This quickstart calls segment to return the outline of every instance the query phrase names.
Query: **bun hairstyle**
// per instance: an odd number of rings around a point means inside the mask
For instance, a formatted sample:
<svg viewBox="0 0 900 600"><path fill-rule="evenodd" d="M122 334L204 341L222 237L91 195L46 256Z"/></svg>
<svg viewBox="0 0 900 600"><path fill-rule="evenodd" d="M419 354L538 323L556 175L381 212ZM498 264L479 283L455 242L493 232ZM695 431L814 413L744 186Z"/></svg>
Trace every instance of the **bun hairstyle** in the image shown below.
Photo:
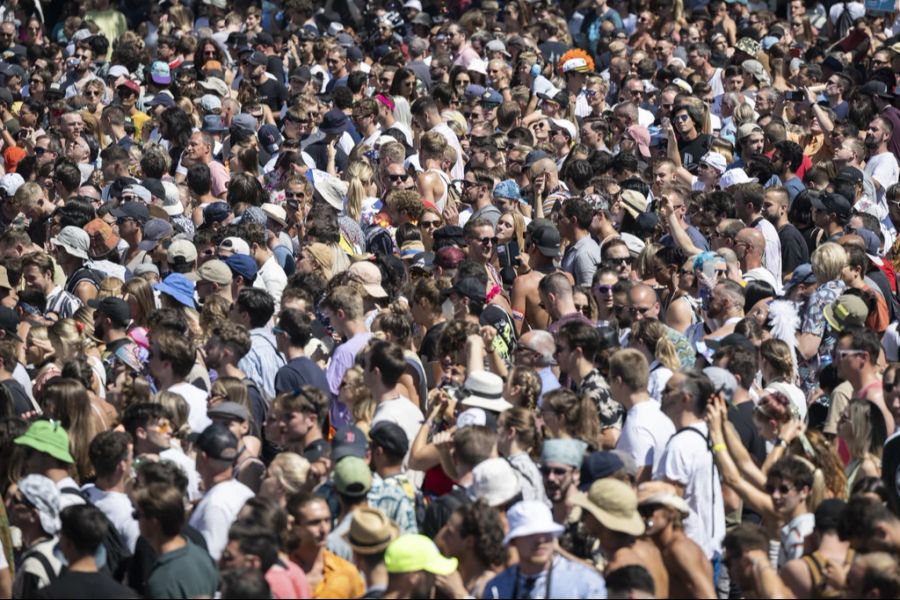
<svg viewBox="0 0 900 600"><path fill-rule="evenodd" d="M772 392L762 397L761 397L757 405L757 412L767 419L773 420L779 423L786 423L792 418L797 417L796 412L787 396L780 392Z"/></svg>

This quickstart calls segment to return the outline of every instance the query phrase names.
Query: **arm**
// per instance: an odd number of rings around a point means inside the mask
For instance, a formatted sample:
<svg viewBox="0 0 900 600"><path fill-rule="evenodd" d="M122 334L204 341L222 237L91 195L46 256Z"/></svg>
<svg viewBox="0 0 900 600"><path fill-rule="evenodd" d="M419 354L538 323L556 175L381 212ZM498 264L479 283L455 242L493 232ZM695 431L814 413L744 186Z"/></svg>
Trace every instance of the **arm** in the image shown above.
<svg viewBox="0 0 900 600"><path fill-rule="evenodd" d="M746 561L751 563L754 582L754 589L758 597L777 599L793 598L793 594L784 584L775 568L770 563L764 551L758 550L754 550L749 552L742 557L742 562Z"/></svg>
<svg viewBox="0 0 900 600"><path fill-rule="evenodd" d="M689 257L702 253L703 250L694 245L691 239L676 213L667 202L660 206L668 224L669 232L674 240L685 252Z"/></svg>
<svg viewBox="0 0 900 600"><path fill-rule="evenodd" d="M677 579L683 584L690 594L690 598L715 598L716 594L711 563L707 560L691 560L703 557L702 552L698 546L689 540L685 540L673 548L672 556L675 560L667 565L671 568L670 579Z"/></svg>
<svg viewBox="0 0 900 600"><path fill-rule="evenodd" d="M513 284L511 295L511 299L513 319L517 335L521 334L524 322L524 317L526 310L527 297L526 280L524 277L517 277Z"/></svg>
<svg viewBox="0 0 900 600"><path fill-rule="evenodd" d="M765 478L764 471L761 471L741 441L740 437L736 430L731 423L726 421L722 425L722 430L725 442L728 447L728 452L740 472L742 477L761 490L765 484Z"/></svg>
<svg viewBox="0 0 900 600"><path fill-rule="evenodd" d="M813 86L811 90L809 87L803 89L812 108L812 110L827 138L830 135L834 128L834 124L827 112L816 101L815 92L821 91L820 86Z"/></svg>
<svg viewBox="0 0 900 600"><path fill-rule="evenodd" d="M811 597L813 591L812 586L812 580L810 570L802 559L795 559L787 562L780 570L779 575L784 583L797 598L807 598Z"/></svg>
<svg viewBox="0 0 900 600"><path fill-rule="evenodd" d="M409 469L425 471L440 463L440 454L436 446L428 441L430 434L437 419L446 413L452 401L442 389L436 389L429 392L428 405L430 409L411 446L409 458Z"/></svg>
<svg viewBox="0 0 900 600"><path fill-rule="evenodd" d="M797 347L804 359L808 360L816 356L823 337L814 334L801 332L801 333L797 335Z"/></svg>

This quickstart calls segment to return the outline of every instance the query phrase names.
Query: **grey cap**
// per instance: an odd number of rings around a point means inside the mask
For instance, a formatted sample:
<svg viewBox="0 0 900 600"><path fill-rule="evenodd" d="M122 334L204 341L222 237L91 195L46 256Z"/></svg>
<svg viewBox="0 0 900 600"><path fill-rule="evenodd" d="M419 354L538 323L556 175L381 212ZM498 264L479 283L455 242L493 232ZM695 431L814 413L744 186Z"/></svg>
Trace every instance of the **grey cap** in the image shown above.
<svg viewBox="0 0 900 600"><path fill-rule="evenodd" d="M138 276L148 273L152 273L158 276L160 275L159 269L155 264L151 263L142 263L133 268L133 275Z"/></svg>
<svg viewBox="0 0 900 600"><path fill-rule="evenodd" d="M738 387L737 380L731 372L723 368L711 366L703 369L704 374L710 379L716 392L724 391L726 401L731 402Z"/></svg>
<svg viewBox="0 0 900 600"><path fill-rule="evenodd" d="M89 259L88 252L90 245L90 238L87 232L80 228L71 225L63 228L56 237L51 238L50 242L54 246L63 248L69 255L84 259Z"/></svg>
<svg viewBox="0 0 900 600"><path fill-rule="evenodd" d="M243 406L235 402L229 401L225 401L212 407L207 410L207 415L211 418L219 417L224 418L235 419L241 421L250 421L250 416L249 411Z"/></svg>

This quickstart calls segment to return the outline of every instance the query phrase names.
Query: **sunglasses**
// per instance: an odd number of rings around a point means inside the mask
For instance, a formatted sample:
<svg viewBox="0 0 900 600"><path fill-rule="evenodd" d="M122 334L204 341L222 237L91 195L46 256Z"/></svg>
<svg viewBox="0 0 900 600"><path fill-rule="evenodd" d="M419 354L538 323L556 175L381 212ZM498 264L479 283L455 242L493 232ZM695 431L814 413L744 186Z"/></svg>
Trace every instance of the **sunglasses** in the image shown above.
<svg viewBox="0 0 900 600"><path fill-rule="evenodd" d="M392 174L388 176L390 180L390 181L394 182L407 180L410 176L407 174Z"/></svg>
<svg viewBox="0 0 900 600"><path fill-rule="evenodd" d="M643 315L647 313L652 307L640 307L632 306L627 309L632 314L639 314Z"/></svg>
<svg viewBox="0 0 900 600"><path fill-rule="evenodd" d="M435 229L439 227L441 223L439 220L428 220L426 221L424 220L420 222L420 227L427 229Z"/></svg>
<svg viewBox="0 0 900 600"><path fill-rule="evenodd" d="M630 264L632 258L628 257L620 257L616 258L609 258L605 261L611 264L622 265Z"/></svg>
<svg viewBox="0 0 900 600"><path fill-rule="evenodd" d="M603 295L612 295L613 293L614 286L610 285L605 285L599 284L594 286L593 285L593 290Z"/></svg>
<svg viewBox="0 0 900 600"><path fill-rule="evenodd" d="M765 490L768 494L772 495L776 490L783 496L787 495L796 488L785 484L778 485L780 486L766 485Z"/></svg>
<svg viewBox="0 0 900 600"><path fill-rule="evenodd" d="M476 238L470 238L470 241L486 246L489 245L496 245L498 241L498 237L485 237L480 239Z"/></svg>

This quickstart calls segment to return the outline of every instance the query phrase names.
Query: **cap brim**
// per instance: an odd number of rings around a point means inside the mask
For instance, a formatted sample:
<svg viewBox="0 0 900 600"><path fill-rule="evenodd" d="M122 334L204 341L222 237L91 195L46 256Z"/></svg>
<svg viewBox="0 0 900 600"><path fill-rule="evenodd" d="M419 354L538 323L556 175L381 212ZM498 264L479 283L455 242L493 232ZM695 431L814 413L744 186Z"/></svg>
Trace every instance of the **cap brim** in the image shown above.
<svg viewBox="0 0 900 600"><path fill-rule="evenodd" d="M160 240L142 240L138 246L139 250L143 251L148 252L154 249L158 244Z"/></svg>
<svg viewBox="0 0 900 600"><path fill-rule="evenodd" d="M645 525L639 514L636 511L632 518L624 518L613 515L592 503L588 498L587 493L580 493L575 495L571 501L572 505L577 506L588 512L593 516L605 527L610 530L627 534L635 537L643 535L646 529Z"/></svg>
<svg viewBox="0 0 900 600"><path fill-rule="evenodd" d="M384 298L388 297L388 294L381 285L375 284L366 284L363 286L367 293L367 294L374 298Z"/></svg>
<svg viewBox="0 0 900 600"><path fill-rule="evenodd" d="M458 569L458 559L450 557L437 556L427 564L422 566L422 570L426 571L435 575L446 576L451 574Z"/></svg>
<svg viewBox="0 0 900 600"><path fill-rule="evenodd" d="M503 540L503 544L507 545L513 540L517 538L537 534L549 534L557 537L561 535L565 529L562 525L555 523L550 527L538 527L527 523L522 526L511 530L507 533Z"/></svg>
<svg viewBox="0 0 900 600"><path fill-rule="evenodd" d="M546 257L555 258L560 256L560 248L554 248L538 246L538 249L541 254Z"/></svg>
<svg viewBox="0 0 900 600"><path fill-rule="evenodd" d="M474 408L479 408L493 412L500 413L513 408L513 405L504 399L490 399L472 395L464 399L461 403L464 406Z"/></svg>
<svg viewBox="0 0 900 600"><path fill-rule="evenodd" d="M58 240L54 238L50 240L50 241L53 246L59 247L64 249L69 255L73 256L87 260L89 259L87 252L73 248L67 244Z"/></svg>
<svg viewBox="0 0 900 600"><path fill-rule="evenodd" d="M840 332L843 328L834 317L833 306L832 304L829 304L824 307L823 312L823 316L827 323L836 331Z"/></svg>
<svg viewBox="0 0 900 600"><path fill-rule="evenodd" d="M818 210L823 211L828 211L828 208L824 204L819 197L813 194L809 195L811 205Z"/></svg>

